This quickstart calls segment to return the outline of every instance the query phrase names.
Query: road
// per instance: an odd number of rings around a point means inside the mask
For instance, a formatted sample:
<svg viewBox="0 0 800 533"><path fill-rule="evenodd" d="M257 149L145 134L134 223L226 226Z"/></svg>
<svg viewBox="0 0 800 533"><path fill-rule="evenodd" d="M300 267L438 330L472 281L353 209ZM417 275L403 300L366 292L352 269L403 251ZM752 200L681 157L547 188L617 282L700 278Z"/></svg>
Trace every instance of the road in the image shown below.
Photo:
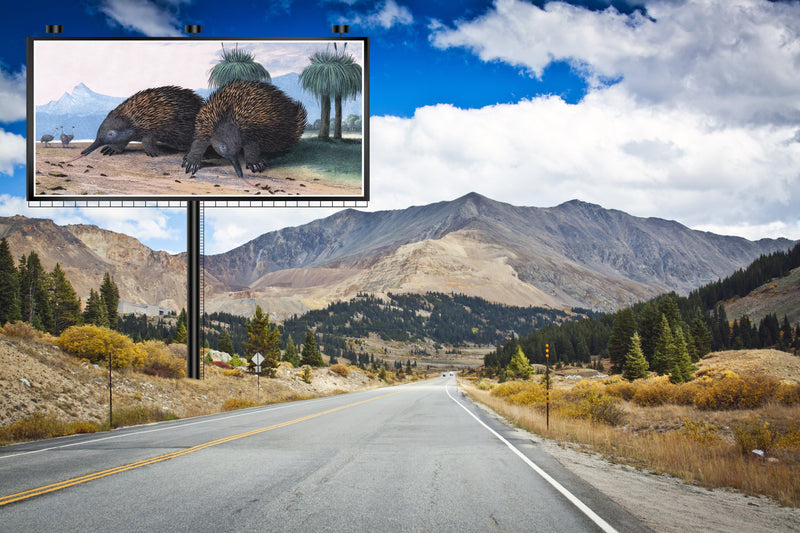
<svg viewBox="0 0 800 533"><path fill-rule="evenodd" d="M560 466L521 432L504 425L469 402L458 390L455 378L450 376L413 384L150 425L0 448L0 531L193 531L454 531L648 531L636 518Z"/></svg>

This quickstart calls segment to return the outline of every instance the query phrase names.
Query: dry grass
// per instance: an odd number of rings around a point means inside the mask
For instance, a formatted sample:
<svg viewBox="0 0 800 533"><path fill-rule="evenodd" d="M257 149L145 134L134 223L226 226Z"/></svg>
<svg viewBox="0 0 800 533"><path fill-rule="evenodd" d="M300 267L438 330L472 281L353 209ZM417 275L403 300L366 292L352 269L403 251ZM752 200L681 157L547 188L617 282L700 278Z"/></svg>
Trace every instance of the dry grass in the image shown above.
<svg viewBox="0 0 800 533"><path fill-rule="evenodd" d="M462 380L461 384L471 397L501 414L518 426L561 443L574 443L599 453L613 461L622 462L657 473L673 475L687 482L709 487L724 487L772 497L784 505L800 507L800 478L797 473L800 462L800 406L769 402L757 409L730 411L701 410L691 405L659 404L650 408L620 399L621 416L616 425L585 415L580 405L587 397L609 395L601 383L577 385L571 392L553 390L549 429L546 425L543 403L514 403L511 398L519 398L524 388L507 397L491 393L485 383L476 385ZM765 446L769 455L765 460L741 451L757 444Z"/></svg>

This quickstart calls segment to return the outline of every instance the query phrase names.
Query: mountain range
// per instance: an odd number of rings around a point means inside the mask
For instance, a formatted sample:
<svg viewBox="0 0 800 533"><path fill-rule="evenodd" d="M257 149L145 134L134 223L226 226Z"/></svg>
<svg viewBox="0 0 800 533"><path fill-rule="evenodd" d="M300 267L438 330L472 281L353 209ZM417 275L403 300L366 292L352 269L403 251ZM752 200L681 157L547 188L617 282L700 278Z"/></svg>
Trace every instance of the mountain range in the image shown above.
<svg viewBox="0 0 800 533"><path fill-rule="evenodd" d="M59 99L35 107L35 118L36 138L52 133L55 128L65 127L65 131L69 134L74 125L77 139L83 140L94 139L99 126L110 111L124 101L128 97L118 97L105 95L95 92L82 82L69 92L65 92ZM302 89L298 73L289 73L272 79L272 84L284 91L288 96L302 103L306 108L309 124L320 117L320 105L318 100L310 93ZM346 117L351 114L362 115L360 94L354 99L343 102L343 116ZM205 99L211 94L211 89L202 88L194 91ZM60 131L55 137L55 142L59 142Z"/></svg>
<svg viewBox="0 0 800 533"><path fill-rule="evenodd" d="M358 293L454 292L511 305L563 308L578 307L606 312L671 290L682 294L745 267L762 254L790 248L795 243L787 239L764 239L756 241L692 230L676 222L655 218L640 218L577 200L548 208L514 206L471 193L455 200L398 210L366 212L349 209L307 224L266 233L235 249L205 258L205 309L250 316L258 303L277 320L354 296ZM49 271L58 260L84 302L90 288L97 288L107 270L120 287L121 300L179 310L186 302L185 254L174 255L149 249L134 238L87 225L56 226L51 220L18 217L0 218L0 237L5 236L15 257L35 249Z"/></svg>

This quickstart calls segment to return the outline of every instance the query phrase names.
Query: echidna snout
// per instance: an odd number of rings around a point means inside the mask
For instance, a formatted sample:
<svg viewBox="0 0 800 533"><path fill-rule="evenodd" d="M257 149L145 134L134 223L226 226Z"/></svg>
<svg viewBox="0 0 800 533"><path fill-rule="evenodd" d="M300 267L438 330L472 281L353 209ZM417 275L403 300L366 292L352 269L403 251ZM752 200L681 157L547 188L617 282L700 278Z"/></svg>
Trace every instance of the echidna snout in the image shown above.
<svg viewBox="0 0 800 533"><path fill-rule="evenodd" d="M218 154L231 162L239 178L243 178L243 173L238 155L242 148L241 143L241 136L239 128L233 123L227 121L218 127L212 136L210 143L213 148Z"/></svg>
<svg viewBox="0 0 800 533"><path fill-rule="evenodd" d="M92 144L81 152L82 155L87 155L103 145L102 153L108 155L120 153L126 144L131 141L134 135L135 131L130 121L122 117L109 117L105 119L99 128L96 139Z"/></svg>

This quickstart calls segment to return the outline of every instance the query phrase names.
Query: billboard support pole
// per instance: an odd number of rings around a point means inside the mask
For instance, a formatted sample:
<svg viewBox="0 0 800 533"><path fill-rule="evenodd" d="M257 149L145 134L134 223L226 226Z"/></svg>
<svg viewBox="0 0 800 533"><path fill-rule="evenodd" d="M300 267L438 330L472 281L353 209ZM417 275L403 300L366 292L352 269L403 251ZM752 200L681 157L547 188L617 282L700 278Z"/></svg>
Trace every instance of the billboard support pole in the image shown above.
<svg viewBox="0 0 800 533"><path fill-rule="evenodd" d="M187 200L187 343L187 377L199 380L201 359L200 355L202 334L201 327L201 293L203 289L201 281L201 249L202 243L200 210L202 205L199 200ZM185 32L194 36L202 31L201 25L184 25Z"/></svg>
<svg viewBox="0 0 800 533"><path fill-rule="evenodd" d="M200 247L201 243L200 218L200 200L187 200L187 322L186 326L187 332L187 377L195 379L200 378L200 309L200 293L201 289L200 274Z"/></svg>

